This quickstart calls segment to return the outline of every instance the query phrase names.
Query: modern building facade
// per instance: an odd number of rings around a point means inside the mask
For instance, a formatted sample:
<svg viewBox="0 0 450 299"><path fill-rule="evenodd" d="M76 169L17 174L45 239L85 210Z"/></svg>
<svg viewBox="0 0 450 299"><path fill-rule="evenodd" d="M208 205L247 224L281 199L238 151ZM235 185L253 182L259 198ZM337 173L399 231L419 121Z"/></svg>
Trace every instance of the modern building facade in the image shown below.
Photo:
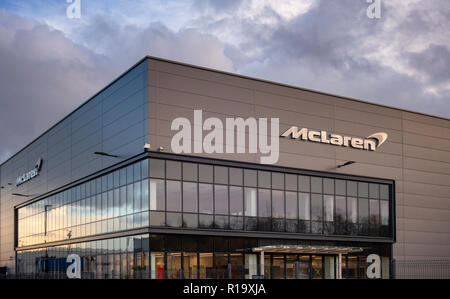
<svg viewBox="0 0 450 299"><path fill-rule="evenodd" d="M450 120L446 119L217 71L147 56L113 82L0 166L0 266L16 277L44 277L67 278L68 254L79 255L82 278L291 278L366 278L373 257L379 257L379 278L399 277L394 261L442 260L450 258Z"/></svg>

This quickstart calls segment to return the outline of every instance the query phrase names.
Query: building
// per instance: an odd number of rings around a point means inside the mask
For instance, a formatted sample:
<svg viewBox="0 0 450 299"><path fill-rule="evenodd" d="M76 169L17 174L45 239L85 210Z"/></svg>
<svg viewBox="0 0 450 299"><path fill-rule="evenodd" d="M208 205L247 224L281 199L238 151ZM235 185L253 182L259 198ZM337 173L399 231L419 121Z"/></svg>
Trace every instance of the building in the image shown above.
<svg viewBox="0 0 450 299"><path fill-rule="evenodd" d="M447 260L450 253L450 120L442 118L174 62L152 57L146 57L0 166L0 267L17 277L66 277L67 255L79 255L82 278L255 278L263 275L268 278L367 278L367 266L377 263L382 278L401 277L397 264L402 261ZM375 261L367 257L376 254Z"/></svg>

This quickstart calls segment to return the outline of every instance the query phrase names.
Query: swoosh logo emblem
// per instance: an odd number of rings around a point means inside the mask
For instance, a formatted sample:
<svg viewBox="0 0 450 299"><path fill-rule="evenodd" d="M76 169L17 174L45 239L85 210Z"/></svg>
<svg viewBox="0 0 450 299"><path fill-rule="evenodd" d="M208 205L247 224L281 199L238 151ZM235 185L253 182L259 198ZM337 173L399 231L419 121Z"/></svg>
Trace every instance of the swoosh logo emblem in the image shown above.
<svg viewBox="0 0 450 299"><path fill-rule="evenodd" d="M367 137L367 139L376 139L377 141L377 148L383 144L387 139L388 138L388 134L383 132L379 132L381 133L375 133Z"/></svg>

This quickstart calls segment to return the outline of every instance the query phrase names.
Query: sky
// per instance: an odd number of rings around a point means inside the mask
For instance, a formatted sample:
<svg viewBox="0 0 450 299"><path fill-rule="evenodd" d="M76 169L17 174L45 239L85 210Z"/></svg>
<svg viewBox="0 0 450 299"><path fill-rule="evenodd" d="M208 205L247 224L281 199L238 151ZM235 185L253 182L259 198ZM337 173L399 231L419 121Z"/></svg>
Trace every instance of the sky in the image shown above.
<svg viewBox="0 0 450 299"><path fill-rule="evenodd" d="M68 0L0 0L0 164L21 149L146 55L159 57L259 78L424 113L450 118L450 0L372 0L381 2L380 18L368 18L367 11L371 0L112 0L80 0L80 18L67 17Z"/></svg>

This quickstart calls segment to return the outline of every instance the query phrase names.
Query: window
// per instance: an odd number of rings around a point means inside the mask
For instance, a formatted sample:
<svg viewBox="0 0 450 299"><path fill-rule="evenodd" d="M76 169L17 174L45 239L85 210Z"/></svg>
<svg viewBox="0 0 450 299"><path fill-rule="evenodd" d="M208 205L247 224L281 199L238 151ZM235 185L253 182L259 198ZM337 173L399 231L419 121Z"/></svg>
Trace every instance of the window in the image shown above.
<svg viewBox="0 0 450 299"><path fill-rule="evenodd" d="M213 167L209 165L199 164L199 181L201 182L212 183L213 181Z"/></svg>
<svg viewBox="0 0 450 299"><path fill-rule="evenodd" d="M357 199L352 197L348 197L347 200L347 218L350 223L357 223L358 218L357 217Z"/></svg>
<svg viewBox="0 0 450 299"><path fill-rule="evenodd" d="M230 189L230 215L237 216L243 216L243 192L242 187L237 187L231 186Z"/></svg>
<svg viewBox="0 0 450 299"><path fill-rule="evenodd" d="M386 201L380 201L380 208L381 224L384 225L389 225L389 209L388 202Z"/></svg>
<svg viewBox="0 0 450 299"><path fill-rule="evenodd" d="M346 198L342 196L336 196L336 210L335 221L338 223L345 223L346 221Z"/></svg>
<svg viewBox="0 0 450 299"><path fill-rule="evenodd" d="M358 184L358 195L359 197L363 197L367 198L368 196L368 183L364 183L360 182Z"/></svg>
<svg viewBox="0 0 450 299"><path fill-rule="evenodd" d="M347 181L347 195L352 197L356 197L357 195L357 182L351 181Z"/></svg>
<svg viewBox="0 0 450 299"><path fill-rule="evenodd" d="M226 186L219 185L215 185L215 202L214 208L215 214L228 215L228 187Z"/></svg>
<svg viewBox="0 0 450 299"><path fill-rule="evenodd" d="M209 184L204 184L200 183L199 186L199 212L205 214L212 214L213 212L213 185Z"/></svg>
<svg viewBox="0 0 450 299"><path fill-rule="evenodd" d="M244 169L244 184L245 186L256 187L257 185L257 172L254 170Z"/></svg>
<svg viewBox="0 0 450 299"><path fill-rule="evenodd" d="M285 177L285 189L288 190L293 191L297 191L297 176L295 175L290 174L286 174Z"/></svg>
<svg viewBox="0 0 450 299"><path fill-rule="evenodd" d="M167 183L167 211L181 212L181 182L179 181L172 181L168 180Z"/></svg>
<svg viewBox="0 0 450 299"><path fill-rule="evenodd" d="M183 163L183 180L190 181L197 181L198 179L197 164L191 163Z"/></svg>
<svg viewBox="0 0 450 299"><path fill-rule="evenodd" d="M257 215L257 198L256 189L252 188L245 188L245 216L249 216L256 217Z"/></svg>
<svg viewBox="0 0 450 299"><path fill-rule="evenodd" d="M368 199L364 198L359 198L358 201L358 205L359 223L364 224L368 223L369 213Z"/></svg>
<svg viewBox="0 0 450 299"><path fill-rule="evenodd" d="M311 192L318 193L322 193L323 191L323 179L321 178L315 177L311 177Z"/></svg>
<svg viewBox="0 0 450 299"><path fill-rule="evenodd" d="M324 215L325 221L329 222L333 222L334 220L334 198L333 196L325 195L324 198Z"/></svg>
<svg viewBox="0 0 450 299"><path fill-rule="evenodd" d="M306 192L310 192L310 177L306 176L298 176L298 185L299 191Z"/></svg>
<svg viewBox="0 0 450 299"><path fill-rule="evenodd" d="M370 209L369 207L370 215L370 219L369 221L371 225L379 225L380 223L379 217L380 215L380 209L379 200L375 200L371 199L370 202Z"/></svg>
<svg viewBox="0 0 450 299"><path fill-rule="evenodd" d="M258 171L258 186L261 188L271 188L271 176L270 172L262 171Z"/></svg>
<svg viewBox="0 0 450 299"><path fill-rule="evenodd" d="M341 195L345 196L346 194L346 181L342 180L335 180L335 187L336 195Z"/></svg>
<svg viewBox="0 0 450 299"><path fill-rule="evenodd" d="M242 186L243 182L243 170L238 168L229 168L229 171L230 185L233 185Z"/></svg>
<svg viewBox="0 0 450 299"><path fill-rule="evenodd" d="M165 178L165 162L164 160L156 159L150 159L150 176L153 178ZM121 181L122 183L122 179L121 177Z"/></svg>
<svg viewBox="0 0 450 299"><path fill-rule="evenodd" d="M380 185L380 199L388 200L389 198L389 186L387 185Z"/></svg>
<svg viewBox="0 0 450 299"><path fill-rule="evenodd" d="M168 179L181 180L181 162L171 161L166 161L167 180Z"/></svg>
<svg viewBox="0 0 450 299"><path fill-rule="evenodd" d="M272 173L272 188L274 189L278 189L283 190L284 188L284 174L280 173Z"/></svg>
<svg viewBox="0 0 450 299"><path fill-rule="evenodd" d="M311 213L312 211L311 219L317 221L321 221L323 218L322 199L322 195L316 194L312 194L311 199Z"/></svg>
<svg viewBox="0 0 450 299"><path fill-rule="evenodd" d="M183 212L189 212L193 213L198 211L197 204L198 199L197 192L197 183L185 182L183 182Z"/></svg>
<svg viewBox="0 0 450 299"><path fill-rule="evenodd" d="M369 184L369 197L371 198L378 199L379 197L379 185L377 184Z"/></svg>
<svg viewBox="0 0 450 299"><path fill-rule="evenodd" d="M272 193L272 218L284 218L285 214L285 210L284 193L283 191L273 190Z"/></svg>
<svg viewBox="0 0 450 299"><path fill-rule="evenodd" d="M289 219L295 219L299 218L296 216L298 215L297 210L298 212L297 205L297 193L295 192L287 192L285 193L286 199L286 218Z"/></svg>
<svg viewBox="0 0 450 299"><path fill-rule="evenodd" d="M335 188L334 180L332 179L324 179L323 184L324 182L324 193L327 194L333 194L335 193L334 186Z"/></svg>
<svg viewBox="0 0 450 299"><path fill-rule="evenodd" d="M261 217L271 217L271 205L270 194L270 190L264 189L258 189L258 216Z"/></svg>
<svg viewBox="0 0 450 299"><path fill-rule="evenodd" d="M310 194L308 193L299 193L299 203L298 201L299 207L299 219L302 220L310 220Z"/></svg>
<svg viewBox="0 0 450 299"><path fill-rule="evenodd" d="M214 180L216 184L228 184L228 168L226 167L214 166Z"/></svg>
<svg viewBox="0 0 450 299"><path fill-rule="evenodd" d="M157 210L161 211L165 210L165 189L164 180L154 179L150 179L150 210Z"/></svg>

